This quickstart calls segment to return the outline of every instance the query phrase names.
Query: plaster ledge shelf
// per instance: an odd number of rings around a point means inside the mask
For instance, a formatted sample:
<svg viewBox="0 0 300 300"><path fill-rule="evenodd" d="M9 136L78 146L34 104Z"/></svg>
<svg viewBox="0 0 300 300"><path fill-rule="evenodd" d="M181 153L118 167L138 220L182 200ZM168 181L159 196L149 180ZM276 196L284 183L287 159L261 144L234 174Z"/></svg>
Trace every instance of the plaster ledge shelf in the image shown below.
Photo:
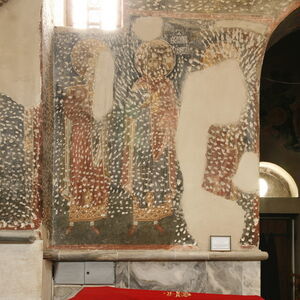
<svg viewBox="0 0 300 300"><path fill-rule="evenodd" d="M269 257L267 253L259 250L241 251L221 252L199 251L192 250L188 251L160 250L84 250L48 249L44 251L44 258L49 260L58 261L260 261L265 260Z"/></svg>
<svg viewBox="0 0 300 300"><path fill-rule="evenodd" d="M37 238L38 240L38 234L36 231L30 230L0 230L0 243L11 244L29 244L34 243Z"/></svg>

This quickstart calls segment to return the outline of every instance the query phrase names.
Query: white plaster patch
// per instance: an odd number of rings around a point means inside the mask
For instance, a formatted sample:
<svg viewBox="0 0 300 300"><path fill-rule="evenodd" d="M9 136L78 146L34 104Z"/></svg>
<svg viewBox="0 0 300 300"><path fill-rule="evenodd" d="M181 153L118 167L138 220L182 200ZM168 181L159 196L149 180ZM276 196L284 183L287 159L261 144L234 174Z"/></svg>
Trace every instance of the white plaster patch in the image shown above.
<svg viewBox="0 0 300 300"><path fill-rule="evenodd" d="M234 202L215 195L203 189L199 183L196 191L196 187L187 187L188 190L183 197L190 200L188 204L186 200L182 206L186 222L187 222L187 228L192 237L196 240L200 250L206 251L210 248L209 239L210 235L231 235L231 246L233 250L240 250L240 240L244 224L244 210Z"/></svg>
<svg viewBox="0 0 300 300"><path fill-rule="evenodd" d="M223 20L219 21L216 21L215 23L215 27L220 28L241 28L241 29L253 31L258 33L263 34L265 33L268 27L265 24L252 22L248 21L238 20Z"/></svg>
<svg viewBox="0 0 300 300"><path fill-rule="evenodd" d="M259 158L257 153L251 152L247 152L242 155L242 156L236 173L233 178L233 182L235 186L239 188L241 191L249 193L257 193L258 191L259 166Z"/></svg>
<svg viewBox="0 0 300 300"><path fill-rule="evenodd" d="M0 47L1 51L0 60L0 92L10 97L18 103L28 107L34 106L40 102L41 94L40 56L40 19L41 1L37 0L24 0L20 1L10 1L0 8Z"/></svg>
<svg viewBox="0 0 300 300"><path fill-rule="evenodd" d="M142 17L137 19L133 25L133 31L139 39L140 39L144 41L148 41L159 38L160 37L162 32L163 22L162 18L156 17Z"/></svg>
<svg viewBox="0 0 300 300"><path fill-rule="evenodd" d="M246 86L242 72L236 60L227 60L217 65L204 70L191 73L187 78L183 86L182 97L182 105L179 120L177 135L177 150L178 156L185 182L194 182L201 185L206 163L206 159L205 155L207 144L208 134L208 130L211 125L218 124L224 125L231 123L238 122L243 109L246 104L247 97L246 94Z"/></svg>
<svg viewBox="0 0 300 300"><path fill-rule="evenodd" d="M112 108L113 102L113 92L114 70L114 61L111 53L108 48L103 48L103 50L99 53L96 64L95 77L94 91L93 104L93 114L96 119L99 120L105 116Z"/></svg>
<svg viewBox="0 0 300 300"><path fill-rule="evenodd" d="M182 197L182 206L188 229L201 248L208 250L209 235L214 234L230 234L233 238L233 247L239 247L239 241L244 224L244 211L235 203L214 195L208 192L201 187L206 163L206 153L208 138L208 130L210 126L216 124L224 125L231 123L238 122L247 100L246 87L243 74L237 61L231 59L201 71L194 72L189 75L183 85L182 98L182 105L179 120L177 135L177 153L183 175L184 185L184 191Z"/></svg>

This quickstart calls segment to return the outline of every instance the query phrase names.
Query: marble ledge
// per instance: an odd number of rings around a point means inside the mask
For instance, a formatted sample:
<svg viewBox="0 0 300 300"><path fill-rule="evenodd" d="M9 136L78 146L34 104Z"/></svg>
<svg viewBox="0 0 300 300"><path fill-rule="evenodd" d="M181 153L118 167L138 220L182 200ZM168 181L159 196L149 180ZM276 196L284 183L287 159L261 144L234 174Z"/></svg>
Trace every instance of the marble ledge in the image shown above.
<svg viewBox="0 0 300 300"><path fill-rule="evenodd" d="M193 250L189 251L159 250L88 250L52 249L46 249L44 252L44 259L56 261L260 261L265 260L269 257L267 253L259 250L243 251L220 252L200 251Z"/></svg>
<svg viewBox="0 0 300 300"><path fill-rule="evenodd" d="M30 230L0 230L0 243L11 244L19 243L20 244L30 244L34 243L37 239L40 239L39 233L38 231Z"/></svg>

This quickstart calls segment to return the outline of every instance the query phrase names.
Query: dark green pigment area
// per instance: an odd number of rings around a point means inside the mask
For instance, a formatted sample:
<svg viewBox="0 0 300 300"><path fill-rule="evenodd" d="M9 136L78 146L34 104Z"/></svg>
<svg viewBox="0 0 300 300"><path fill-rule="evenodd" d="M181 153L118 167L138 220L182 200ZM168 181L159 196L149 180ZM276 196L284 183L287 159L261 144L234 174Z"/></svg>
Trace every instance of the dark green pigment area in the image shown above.
<svg viewBox="0 0 300 300"><path fill-rule="evenodd" d="M75 224L73 229L67 236L65 232L68 226L68 222L67 217L60 216L56 218L55 229L55 234L54 238L56 242L55 245L83 245L100 244L105 245L109 244L118 245L165 245L169 245L173 243L176 234L174 228L175 217L171 216L165 218L158 223L164 228L163 234L155 229L152 222L145 222L139 223L137 231L132 235L127 234L132 224L132 214L122 216L95 221L95 226L100 230L100 234L98 235L91 230L88 222L79 222Z"/></svg>

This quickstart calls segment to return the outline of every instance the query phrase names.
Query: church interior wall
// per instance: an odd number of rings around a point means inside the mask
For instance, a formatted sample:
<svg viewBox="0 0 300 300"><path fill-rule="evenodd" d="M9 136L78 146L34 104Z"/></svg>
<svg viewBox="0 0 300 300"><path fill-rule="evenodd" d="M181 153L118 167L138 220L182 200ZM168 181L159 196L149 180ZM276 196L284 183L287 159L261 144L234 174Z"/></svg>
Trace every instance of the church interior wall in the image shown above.
<svg viewBox="0 0 300 300"><path fill-rule="evenodd" d="M0 6L0 117L1 121L0 128L1 143L0 158L1 173L0 186L1 193L0 200L0 228L7 236L11 232L16 233L16 229L28 231L33 231L39 227L41 214L40 208L39 173L39 156L40 132L38 128L39 118L39 107L41 100L40 44L41 44L40 24L41 0L26 0L24 1L10 1ZM1 299L41 299L43 248L43 241L39 238L32 243L26 244L1 244L0 271L1 275L0 286Z"/></svg>
<svg viewBox="0 0 300 300"><path fill-rule="evenodd" d="M259 294L260 259L267 257L259 251L258 158L259 128L258 111L260 72L266 46L276 19L299 6L298 1L266 1L262 3L242 5L239 0L224 4L219 1L190 1L187 7L175 1L125 1L124 27L115 32L105 32L93 29L81 30L59 27L52 31L50 2L38 0L11 0L0 7L0 65L0 84L1 146L0 158L3 169L0 219L1 231L29 230L40 232L36 241L29 245L0 245L3 251L1 268L17 269L33 292L20 288L15 295L9 294L10 282L1 283L0 289L10 299L50 299L49 283L50 265L42 260L43 250L60 255L78 252L83 261L86 253L97 250L100 258L107 253L114 253L113 261L130 251L131 257L123 262L116 262L116 286L122 287L178 290L179 288L201 292ZM231 235L231 258L218 261L210 260L209 239L211 235ZM146 256L153 250L180 254L184 259L179 262L161 261L143 262L135 261L134 257ZM203 253L203 261L191 261L188 254ZM190 278L183 287L179 285L182 277ZM179 278L169 281L170 273L177 273ZM42 268L46 277L42 284ZM42 297L42 286L46 288Z"/></svg>

